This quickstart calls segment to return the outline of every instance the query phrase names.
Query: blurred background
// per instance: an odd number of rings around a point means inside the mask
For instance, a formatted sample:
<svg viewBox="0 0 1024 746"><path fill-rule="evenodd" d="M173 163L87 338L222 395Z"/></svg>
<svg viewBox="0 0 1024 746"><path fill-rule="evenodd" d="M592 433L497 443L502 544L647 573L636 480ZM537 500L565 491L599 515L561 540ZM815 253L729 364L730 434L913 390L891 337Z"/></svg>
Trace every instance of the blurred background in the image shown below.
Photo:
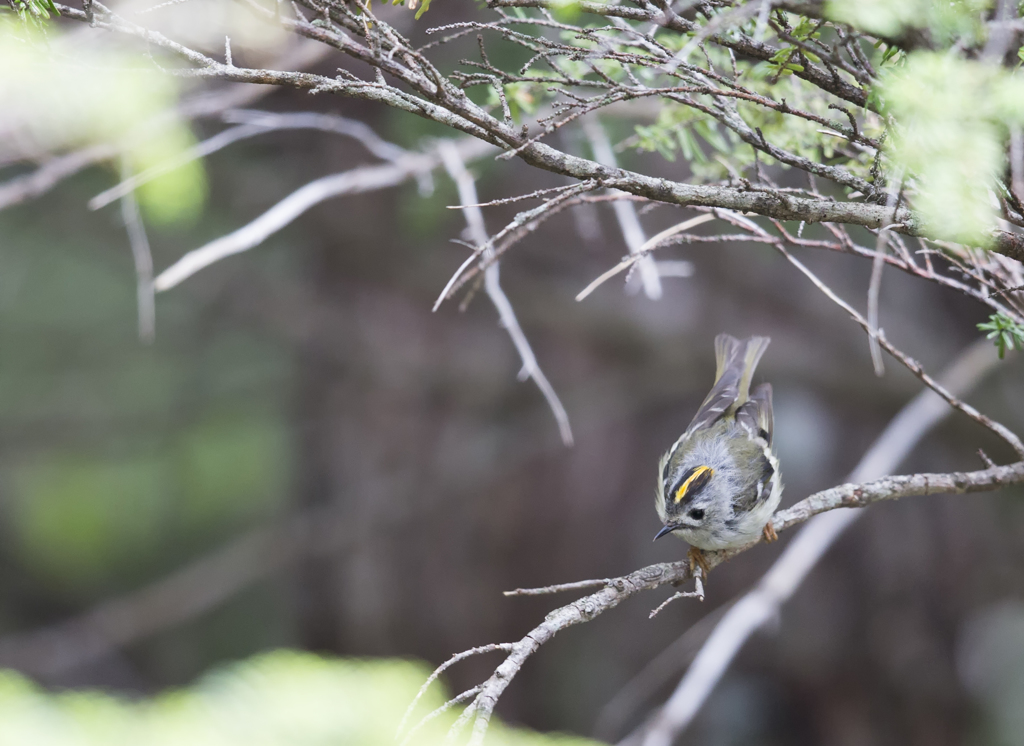
<svg viewBox="0 0 1024 746"><path fill-rule="evenodd" d="M0 213L0 660L53 689L90 687L138 696L188 684L209 668L283 646L345 657L403 657L438 663L471 646L517 640L567 597L505 598L502 590L620 574L685 555L683 542L650 542L660 525L653 507L656 460L686 426L714 379L713 339L719 332L772 337L757 378L774 384L777 446L785 483L784 506L841 481L887 423L921 388L918 380L890 360L884 378L874 377L865 335L769 247L716 245L663 249L660 258L692 261L692 277L664 279L665 296L655 303L612 280L580 304L573 296L627 252L610 206L587 206L559 215L513 249L502 264L502 281L540 363L567 408L577 442L567 449L536 386L516 380L520 360L485 297L429 311L439 291L466 256L454 185L441 169L428 196L416 184L324 202L254 250L220 263L157 298L155 341L138 340L133 260L119 209L88 210L86 201L118 181L116 172L93 167L45 196ZM1018 490L877 504L832 550L771 628L750 641L682 743L890 744L1024 743L1024 494ZM679 636L755 582L790 538L789 533L716 569L705 602L679 601L648 621L669 590L641 595L593 622L564 632L527 663L497 708L507 722L617 741L678 682L708 623L679 644ZM309 180L373 161L357 142L326 133L285 130L239 143L206 159L209 199L194 219L149 227L156 268L244 224ZM890 340L937 373L977 338L987 312L964 297L889 270L882 284L881 322ZM323 111L361 120L386 139L411 148L439 131L410 116L356 101L276 90L259 101L265 111ZM1013 455L987 431L956 414L926 438L900 472L979 468L978 447L1003 464ZM1018 432L1024 430L1024 361L1012 353L968 399ZM482 200L562 185L555 176L487 157L471 164ZM863 306L871 266L848 256L806 253L800 257L858 308ZM497 660L480 656L450 670L449 689L461 692L487 677ZM625 150L623 165L686 180L686 164ZM693 213L661 206L640 215L649 236ZM492 233L514 216L514 205L484 209ZM632 123L604 121L615 143L631 135ZM195 136L208 138L224 125L199 120ZM441 3L433 24L456 11Z"/></svg>

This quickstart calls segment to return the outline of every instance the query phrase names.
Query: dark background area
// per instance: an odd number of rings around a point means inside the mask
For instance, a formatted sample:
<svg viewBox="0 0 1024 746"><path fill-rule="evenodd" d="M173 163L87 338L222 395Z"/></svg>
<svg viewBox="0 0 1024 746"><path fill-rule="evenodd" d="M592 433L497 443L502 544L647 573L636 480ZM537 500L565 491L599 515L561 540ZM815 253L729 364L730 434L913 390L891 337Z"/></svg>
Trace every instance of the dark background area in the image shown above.
<svg viewBox="0 0 1024 746"><path fill-rule="evenodd" d="M786 486L784 506L841 481L894 414L921 389L918 380L889 359L885 378L873 376L865 335L785 261L765 246L715 245L664 249L661 258L691 260L697 271L688 279L664 279L665 298L655 303L613 281L579 304L574 295L626 252L608 206L560 215L508 253L501 279L542 366L568 409L577 444L567 450L536 386L516 381L519 359L482 293L462 314L455 303L429 308L467 250L449 242L464 229L452 183L439 171L432 196L420 196L415 185L325 202L251 252L225 260L158 298L156 343L137 340L132 258L116 206L93 214L84 203L116 177L95 168L37 202L0 215L0 633L12 635L66 619L102 601L144 586L246 531L326 506L336 507L345 533L333 551L312 553L240 589L217 608L97 662L43 679L43 684L149 692L186 683L211 666L272 647L295 646L342 656L409 656L437 663L468 647L518 639L563 598L503 598L502 590L620 574L685 554L683 542L650 542L659 525L653 506L656 460L684 428L714 379L713 339L719 332L773 337L757 378L774 384L777 446ZM919 498L872 507L817 568L769 633L753 637L683 743L1002 743L1008 696L1024 692L1024 667L999 666L971 630L1007 636L996 650L1024 649L1024 510L1019 489L992 494ZM502 717L538 728L620 738L678 679L688 659L676 651L670 677L636 708L605 708L629 680L689 628L755 582L791 536L756 548L713 572L706 602L678 601L649 622L647 615L669 592L643 595L589 624L566 631L528 663L498 706ZM373 160L356 142L320 133L283 131L242 143L209 158L210 203L194 225L151 230L157 268L248 221L307 181ZM883 280L881 318L889 339L937 373L974 339L987 314L979 304L890 270ZM925 440L901 471L976 469L980 446L999 463L1012 455L991 434L956 414ZM362 120L404 146L435 132L411 117L358 102L277 92L260 103L265 109L329 111ZM1018 354L999 367L968 400L1017 431L1024 429L1023 366ZM472 165L483 200L560 185L553 175L486 158ZM849 256L805 253L800 256L852 304L863 308L870 266ZM484 656L453 668L449 688L460 692L484 678L497 662ZM686 179L685 165L625 151L630 165ZM641 217L649 235L692 214L661 206ZM514 206L485 209L491 232L514 215ZM616 141L630 134L627 122L606 122ZM200 137L219 128L199 123Z"/></svg>

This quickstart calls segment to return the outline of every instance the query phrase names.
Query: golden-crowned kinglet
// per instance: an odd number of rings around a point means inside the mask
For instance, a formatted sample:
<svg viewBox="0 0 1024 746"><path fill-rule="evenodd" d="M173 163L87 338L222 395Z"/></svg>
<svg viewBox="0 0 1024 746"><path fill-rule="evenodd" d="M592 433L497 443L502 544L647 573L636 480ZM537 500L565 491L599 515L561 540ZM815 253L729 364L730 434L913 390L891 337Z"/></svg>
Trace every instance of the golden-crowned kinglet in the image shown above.
<svg viewBox="0 0 1024 746"><path fill-rule="evenodd" d="M717 367L715 384L684 433L660 460L655 508L665 526L654 539L675 532L689 543L691 567L700 565L706 578L708 569L701 550L717 550L741 546L754 541L761 533L769 542L777 538L770 519L780 500L782 489L778 460L772 451L773 423L771 384L764 383L748 392L753 373L770 340L763 336L741 341L725 333L715 339Z"/></svg>

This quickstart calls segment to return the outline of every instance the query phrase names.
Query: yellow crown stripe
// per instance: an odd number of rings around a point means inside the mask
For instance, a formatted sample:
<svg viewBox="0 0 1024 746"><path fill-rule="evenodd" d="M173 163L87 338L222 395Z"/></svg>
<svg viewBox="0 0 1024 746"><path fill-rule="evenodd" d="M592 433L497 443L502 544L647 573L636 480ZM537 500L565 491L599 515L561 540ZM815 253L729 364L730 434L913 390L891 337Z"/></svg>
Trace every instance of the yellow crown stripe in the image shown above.
<svg viewBox="0 0 1024 746"><path fill-rule="evenodd" d="M713 475L714 470L707 466L699 466L694 472L680 487L677 491L674 500L677 504L684 498L687 491L691 484L698 480L703 478L706 473L708 479Z"/></svg>

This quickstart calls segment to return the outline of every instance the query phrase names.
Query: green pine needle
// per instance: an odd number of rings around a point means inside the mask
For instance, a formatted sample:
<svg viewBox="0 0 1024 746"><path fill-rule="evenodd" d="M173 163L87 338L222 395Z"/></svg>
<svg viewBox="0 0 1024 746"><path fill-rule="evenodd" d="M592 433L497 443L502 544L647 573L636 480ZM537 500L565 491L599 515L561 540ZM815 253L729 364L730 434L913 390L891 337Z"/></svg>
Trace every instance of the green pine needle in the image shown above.
<svg viewBox="0 0 1024 746"><path fill-rule="evenodd" d="M1007 349L1024 350L1024 325L1019 322L1004 312L999 312L991 315L988 322L977 324L979 331L988 332L987 338L994 340L1000 359L1004 358Z"/></svg>

